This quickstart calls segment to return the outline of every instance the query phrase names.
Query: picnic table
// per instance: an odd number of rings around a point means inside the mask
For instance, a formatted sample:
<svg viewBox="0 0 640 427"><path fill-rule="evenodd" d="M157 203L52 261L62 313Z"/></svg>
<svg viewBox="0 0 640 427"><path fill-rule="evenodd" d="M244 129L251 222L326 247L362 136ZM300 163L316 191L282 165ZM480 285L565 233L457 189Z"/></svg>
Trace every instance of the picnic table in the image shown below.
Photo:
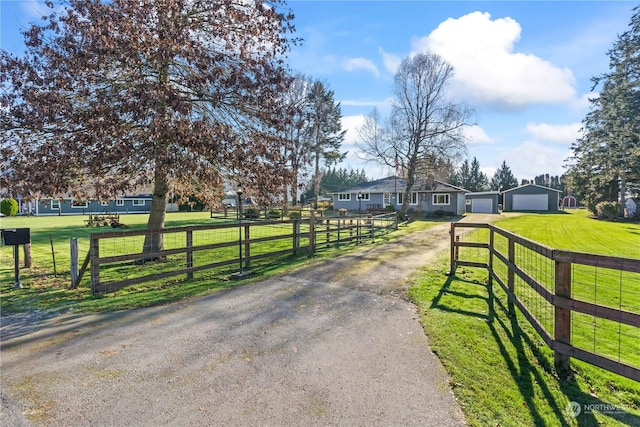
<svg viewBox="0 0 640 427"><path fill-rule="evenodd" d="M90 227L110 226L114 227L118 227L120 223L119 220L119 214L89 214L89 219L84 220L85 226Z"/></svg>

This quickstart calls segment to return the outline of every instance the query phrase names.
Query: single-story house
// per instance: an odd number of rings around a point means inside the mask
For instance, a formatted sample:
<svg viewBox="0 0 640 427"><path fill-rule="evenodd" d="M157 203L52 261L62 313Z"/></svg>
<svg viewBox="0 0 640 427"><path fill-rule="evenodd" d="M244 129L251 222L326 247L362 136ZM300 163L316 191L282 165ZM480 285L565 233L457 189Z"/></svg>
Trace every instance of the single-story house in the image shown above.
<svg viewBox="0 0 640 427"><path fill-rule="evenodd" d="M84 201L67 198L60 199L52 198L37 199L29 201L25 201L19 198L19 205L20 213L26 215L75 215L110 213L147 213L150 211L152 196L151 194L139 194L137 195L127 196L104 202L94 200Z"/></svg>
<svg viewBox="0 0 640 427"><path fill-rule="evenodd" d="M466 202L466 213L486 213L497 214L499 211L499 199L500 191L486 191L484 192L470 192L465 194Z"/></svg>
<svg viewBox="0 0 640 427"><path fill-rule="evenodd" d="M558 211L560 204L560 197L561 191L559 190L534 184L526 184L514 188L503 191L503 211Z"/></svg>
<svg viewBox="0 0 640 427"><path fill-rule="evenodd" d="M333 205L335 210L344 209L351 211L373 211L384 210L390 207L395 210L399 210L402 206L406 184L406 180L396 176L360 184L331 194L333 198ZM436 180L421 179L416 181L410 194L409 208L418 211L433 213L437 211L449 212L458 215L465 212L465 194L467 190Z"/></svg>

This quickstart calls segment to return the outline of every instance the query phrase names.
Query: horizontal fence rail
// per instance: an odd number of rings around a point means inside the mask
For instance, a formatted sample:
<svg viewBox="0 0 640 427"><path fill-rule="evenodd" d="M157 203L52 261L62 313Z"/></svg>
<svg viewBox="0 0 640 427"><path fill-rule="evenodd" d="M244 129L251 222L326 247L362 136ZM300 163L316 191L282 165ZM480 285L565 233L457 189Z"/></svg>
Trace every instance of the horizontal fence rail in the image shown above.
<svg viewBox="0 0 640 427"><path fill-rule="evenodd" d="M302 255L313 256L316 252L369 242L375 242L375 238L398 228L395 213L385 215L342 218L315 218L274 221L244 221L233 223L171 228L156 230L126 230L92 233L89 252L75 285L79 283L86 268L90 269L92 295L113 292L122 288L148 282L158 282L158 286L167 286L167 279L183 276L189 281L196 272L226 268L230 270L236 265L240 271L247 270L256 262L275 263L278 258ZM143 250L148 241L162 242L154 245L163 249L156 251Z"/></svg>
<svg viewBox="0 0 640 427"><path fill-rule="evenodd" d="M461 266L488 269L490 283L494 280L507 295L509 304L516 306L554 353L556 369L561 373L569 373L569 362L572 357L640 382L640 260L590 254L553 249L489 224L451 223L451 275Z"/></svg>

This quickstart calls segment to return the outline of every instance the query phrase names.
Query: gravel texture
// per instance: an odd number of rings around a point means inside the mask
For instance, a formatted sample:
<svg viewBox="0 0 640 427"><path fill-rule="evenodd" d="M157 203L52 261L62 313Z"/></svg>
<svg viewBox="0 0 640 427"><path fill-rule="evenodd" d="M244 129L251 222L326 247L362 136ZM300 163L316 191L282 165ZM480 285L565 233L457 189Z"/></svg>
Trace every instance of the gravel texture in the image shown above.
<svg viewBox="0 0 640 427"><path fill-rule="evenodd" d="M430 349L414 306L403 298L410 273L435 259L448 245L448 223L329 261L320 261L290 274L235 288L217 294L158 307L104 314L21 317L3 318L1 328L1 399L0 426L123 426L304 425L459 426L466 422L449 386L448 376Z"/></svg>

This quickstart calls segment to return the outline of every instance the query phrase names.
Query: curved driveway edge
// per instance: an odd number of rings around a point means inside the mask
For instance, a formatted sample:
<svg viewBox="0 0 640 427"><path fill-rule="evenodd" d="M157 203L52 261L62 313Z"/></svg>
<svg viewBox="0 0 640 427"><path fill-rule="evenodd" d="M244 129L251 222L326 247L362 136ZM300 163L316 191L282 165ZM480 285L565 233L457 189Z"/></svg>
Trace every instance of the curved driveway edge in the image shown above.
<svg viewBox="0 0 640 427"><path fill-rule="evenodd" d="M376 292L371 288L379 278L398 282L432 254L399 238L397 251L409 245L422 261L403 255L413 267L400 268L383 257L385 244L346 257L362 258L379 267L360 268L352 263L341 264L343 269L352 266L353 274L337 273L331 276L325 264L205 297L163 306L112 314L70 315L41 321L37 333L11 335L10 325L2 328L2 423L14 414L6 406L21 409L31 425L108 426L310 425L459 426L466 422L449 386L448 376L429 347L414 306L390 292ZM409 235L438 245L449 229L447 224ZM370 262L381 257L382 263Z"/></svg>

